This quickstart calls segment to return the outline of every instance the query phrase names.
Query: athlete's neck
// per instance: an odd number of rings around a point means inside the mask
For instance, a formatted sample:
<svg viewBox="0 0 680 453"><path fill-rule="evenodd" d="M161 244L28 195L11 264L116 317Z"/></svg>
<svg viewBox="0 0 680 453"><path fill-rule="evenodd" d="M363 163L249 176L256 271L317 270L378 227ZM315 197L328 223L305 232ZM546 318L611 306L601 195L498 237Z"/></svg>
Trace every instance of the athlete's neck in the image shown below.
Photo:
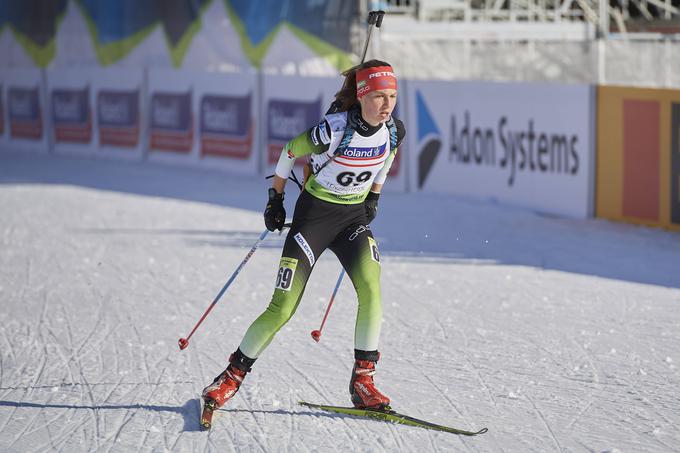
<svg viewBox="0 0 680 453"><path fill-rule="evenodd" d="M365 136L370 136L377 132L382 127L383 123L379 123L375 125L368 122L362 115L360 110L355 110L350 113L355 115L354 119L357 126L356 130L360 135Z"/></svg>

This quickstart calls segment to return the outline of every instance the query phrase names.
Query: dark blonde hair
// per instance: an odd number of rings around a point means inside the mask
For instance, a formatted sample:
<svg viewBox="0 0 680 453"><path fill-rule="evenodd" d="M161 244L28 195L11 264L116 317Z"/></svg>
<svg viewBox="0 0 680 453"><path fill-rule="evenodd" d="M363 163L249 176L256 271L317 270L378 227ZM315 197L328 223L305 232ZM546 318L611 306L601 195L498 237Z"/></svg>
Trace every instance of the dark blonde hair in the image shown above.
<svg viewBox="0 0 680 453"><path fill-rule="evenodd" d="M374 59L348 69L341 73L345 78L341 90L336 93L335 97L335 101L339 108L338 111L347 111L359 102L356 95L356 72L361 69L373 67L386 66L391 67L390 63Z"/></svg>

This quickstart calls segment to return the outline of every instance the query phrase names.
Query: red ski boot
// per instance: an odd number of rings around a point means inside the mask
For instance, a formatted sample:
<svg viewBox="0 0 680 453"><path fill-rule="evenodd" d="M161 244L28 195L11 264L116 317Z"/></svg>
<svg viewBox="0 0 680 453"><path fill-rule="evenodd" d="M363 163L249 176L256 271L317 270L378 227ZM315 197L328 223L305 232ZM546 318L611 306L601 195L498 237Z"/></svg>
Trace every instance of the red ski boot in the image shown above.
<svg viewBox="0 0 680 453"><path fill-rule="evenodd" d="M209 400L214 401L216 408L223 406L226 402L234 396L238 390L246 374L247 373L229 365L225 371L215 378L213 383L204 388L202 395L205 401L208 402Z"/></svg>
<svg viewBox="0 0 680 453"><path fill-rule="evenodd" d="M378 360L380 355L377 351L363 351L355 350L355 362L350 383L350 393L352 402L356 408L384 409L389 406L390 399L377 390L374 383L373 377L375 373L375 365Z"/></svg>
<svg viewBox="0 0 680 453"><path fill-rule="evenodd" d="M225 371L215 378L213 383L204 388L202 395L204 402L199 424L205 429L211 429L212 423L213 413L235 395L239 388L247 372L239 369L230 364Z"/></svg>
<svg viewBox="0 0 680 453"><path fill-rule="evenodd" d="M251 371L251 367L256 360L247 357L239 349L230 356L228 367L209 385L203 390L202 395L204 402L200 420L200 425L205 429L210 429L212 425L213 412L217 409L222 406L236 394L247 373Z"/></svg>
<svg viewBox="0 0 680 453"><path fill-rule="evenodd" d="M246 375L251 370L250 366L254 363L255 359L247 358L239 349L230 356L229 362L229 366L218 376L214 380L211 384L204 388L202 395L206 403L212 403L216 409L222 406L235 395Z"/></svg>

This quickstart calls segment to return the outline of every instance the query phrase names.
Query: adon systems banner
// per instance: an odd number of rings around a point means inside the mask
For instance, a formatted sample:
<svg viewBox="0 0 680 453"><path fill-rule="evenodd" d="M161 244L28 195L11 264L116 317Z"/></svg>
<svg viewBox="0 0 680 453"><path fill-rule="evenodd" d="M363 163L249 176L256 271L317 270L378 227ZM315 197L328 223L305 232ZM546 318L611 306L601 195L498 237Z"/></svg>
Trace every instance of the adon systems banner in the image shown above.
<svg viewBox="0 0 680 453"><path fill-rule="evenodd" d="M420 191L441 192L494 200L543 212L583 218L592 216L593 182L593 105L592 88L587 85L571 85L515 83L453 82L410 82L408 86L409 122L410 175L412 188Z"/></svg>

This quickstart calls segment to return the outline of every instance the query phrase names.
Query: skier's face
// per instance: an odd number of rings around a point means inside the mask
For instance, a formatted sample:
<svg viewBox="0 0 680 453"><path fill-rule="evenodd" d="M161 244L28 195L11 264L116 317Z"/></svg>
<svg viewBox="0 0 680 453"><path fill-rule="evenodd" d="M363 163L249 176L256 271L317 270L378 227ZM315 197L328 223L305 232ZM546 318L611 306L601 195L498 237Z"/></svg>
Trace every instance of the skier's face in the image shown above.
<svg viewBox="0 0 680 453"><path fill-rule="evenodd" d="M392 89L391 89L373 91L363 96L359 100L361 106L363 119L364 118L370 125L375 126L388 120L395 106L397 98L397 91Z"/></svg>

